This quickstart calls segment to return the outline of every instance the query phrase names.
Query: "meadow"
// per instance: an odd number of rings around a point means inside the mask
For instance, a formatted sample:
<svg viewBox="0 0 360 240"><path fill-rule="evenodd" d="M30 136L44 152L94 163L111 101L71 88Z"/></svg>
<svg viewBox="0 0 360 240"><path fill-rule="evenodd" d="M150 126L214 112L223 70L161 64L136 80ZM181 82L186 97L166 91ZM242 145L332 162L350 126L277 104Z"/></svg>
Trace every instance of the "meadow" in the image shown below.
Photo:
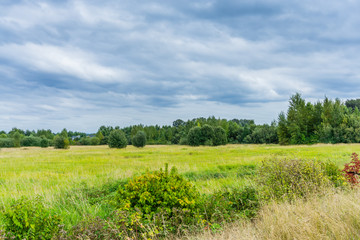
<svg viewBox="0 0 360 240"><path fill-rule="evenodd" d="M82 192L76 189L88 189L100 187L104 185L139 175L147 171L157 170L168 163L170 167L175 166L181 174L192 183L202 193L211 193L217 190L229 187L247 185L251 184L255 171L262 161L273 158L300 159L315 159L323 161L333 161L341 168L349 161L351 153L360 151L360 144L318 144L314 145L280 146L276 145L230 145L215 147L193 147L176 145L168 146L161 145L147 146L143 148L136 148L130 145L125 149L111 149L107 146L72 146L67 150L35 147L0 149L0 207L4 209L8 207L12 199L18 199L24 196L31 198L40 195L49 206L56 209L65 220L65 224L72 226L88 215L103 216L107 214L107 210L97 205L92 205L83 200Z"/></svg>

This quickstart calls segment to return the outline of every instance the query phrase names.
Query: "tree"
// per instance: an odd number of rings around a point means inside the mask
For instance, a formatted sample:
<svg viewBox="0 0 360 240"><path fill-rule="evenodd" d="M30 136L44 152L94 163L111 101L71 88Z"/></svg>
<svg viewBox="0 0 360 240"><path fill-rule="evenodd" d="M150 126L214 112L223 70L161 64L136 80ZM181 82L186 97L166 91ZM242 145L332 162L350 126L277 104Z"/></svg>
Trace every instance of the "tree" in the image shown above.
<svg viewBox="0 0 360 240"><path fill-rule="evenodd" d="M199 146L201 143L201 128L198 126L191 128L188 133L187 140L188 144L191 146Z"/></svg>
<svg viewBox="0 0 360 240"><path fill-rule="evenodd" d="M223 145L225 145L227 142L227 138L225 130L222 127L218 126L216 127L214 127L214 136L212 141L214 146Z"/></svg>
<svg viewBox="0 0 360 240"><path fill-rule="evenodd" d="M93 145L99 145L100 143L100 139L97 137L91 137L90 140L90 144Z"/></svg>
<svg viewBox="0 0 360 240"><path fill-rule="evenodd" d="M108 139L108 144L110 148L126 148L126 147L128 143L127 139L123 131L116 129L111 132Z"/></svg>
<svg viewBox="0 0 360 240"><path fill-rule="evenodd" d="M132 145L136 147L144 147L146 144L146 135L144 131L138 131L134 137L132 139Z"/></svg>
<svg viewBox="0 0 360 240"><path fill-rule="evenodd" d="M68 149L69 147L69 140L62 135L60 134L61 135L56 135L53 141L54 143L54 148L59 149Z"/></svg>
<svg viewBox="0 0 360 240"><path fill-rule="evenodd" d="M40 146L43 148L47 148L49 146L49 142L47 138L43 137L42 137L40 142Z"/></svg>
<svg viewBox="0 0 360 240"><path fill-rule="evenodd" d="M201 128L201 140L200 144L203 145L207 145L212 146L213 144L214 135L214 131L213 127L207 124L206 124L202 127Z"/></svg>
<svg viewBox="0 0 360 240"><path fill-rule="evenodd" d="M13 135L12 133L12 137L14 140L14 147L20 147L21 135L17 130L16 133L15 131Z"/></svg>

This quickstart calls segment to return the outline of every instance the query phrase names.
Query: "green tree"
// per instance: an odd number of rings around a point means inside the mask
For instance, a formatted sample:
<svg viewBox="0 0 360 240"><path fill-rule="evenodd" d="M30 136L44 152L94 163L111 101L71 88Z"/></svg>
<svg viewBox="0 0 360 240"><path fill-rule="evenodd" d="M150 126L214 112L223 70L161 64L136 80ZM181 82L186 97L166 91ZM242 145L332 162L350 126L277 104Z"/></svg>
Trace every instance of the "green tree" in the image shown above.
<svg viewBox="0 0 360 240"><path fill-rule="evenodd" d="M126 148L126 147L128 143L127 139L123 131L116 129L111 132L108 139L108 144L110 148Z"/></svg>
<svg viewBox="0 0 360 240"><path fill-rule="evenodd" d="M227 138L225 130L221 127L220 126L216 126L215 128L214 126L214 136L212 141L214 146L223 145L225 145L227 142Z"/></svg>
<svg viewBox="0 0 360 240"><path fill-rule="evenodd" d="M144 131L138 131L134 137L132 139L132 145L136 147L144 147L146 144L146 135Z"/></svg>
<svg viewBox="0 0 360 240"><path fill-rule="evenodd" d="M68 149L69 147L69 140L62 135L60 134L58 135L56 135L53 141L54 144L54 148L59 149Z"/></svg>
<svg viewBox="0 0 360 240"><path fill-rule="evenodd" d="M187 140L188 144L191 146L199 146L202 142L201 132L201 128L198 126L191 128L188 133Z"/></svg>

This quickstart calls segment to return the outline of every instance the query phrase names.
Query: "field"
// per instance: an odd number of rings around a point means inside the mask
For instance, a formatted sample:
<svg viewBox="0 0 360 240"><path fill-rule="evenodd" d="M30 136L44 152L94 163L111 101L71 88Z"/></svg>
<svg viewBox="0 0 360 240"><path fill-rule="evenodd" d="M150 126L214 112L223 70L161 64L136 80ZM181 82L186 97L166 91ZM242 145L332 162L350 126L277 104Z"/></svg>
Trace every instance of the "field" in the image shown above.
<svg viewBox="0 0 360 240"><path fill-rule="evenodd" d="M238 186L252 181L252 177L258 165L264 160L276 157L283 158L293 158L327 160L334 161L341 168L345 162L349 162L351 153L360 151L360 144L340 144L336 145L324 144L317 145L286 146L272 145L230 145L218 147L159 146L148 146L140 149L129 146L125 149L110 149L106 146L97 146L87 147L73 146L68 150L58 150L51 148L24 148L0 149L0 184L1 190L0 195L1 207L7 207L12 199L17 199L22 196L33 197L40 194L50 206L59 210L69 225L76 224L84 216L88 214L103 216L106 210L80 202L81 196L77 195L76 189L83 187L95 187L143 173L148 170L156 170L168 163L170 167L175 166L179 172L192 182L202 193L210 193L218 189L231 186ZM73 198L68 198L64 204L64 196L74 194Z"/></svg>

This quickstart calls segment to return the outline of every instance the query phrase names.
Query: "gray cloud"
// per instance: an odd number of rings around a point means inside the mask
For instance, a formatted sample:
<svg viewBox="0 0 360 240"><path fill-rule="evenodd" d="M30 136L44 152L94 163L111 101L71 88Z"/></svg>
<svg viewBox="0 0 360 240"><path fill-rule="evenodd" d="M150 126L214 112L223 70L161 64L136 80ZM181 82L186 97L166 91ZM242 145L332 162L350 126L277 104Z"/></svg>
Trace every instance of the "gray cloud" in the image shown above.
<svg viewBox="0 0 360 240"><path fill-rule="evenodd" d="M285 109L289 96L298 91L310 99L321 99L325 96L343 98L358 98L360 74L359 40L360 4L356 1L311 1L291 2L283 0L259 1L200 0L192 1L95 1L70 0L66 1L2 1L0 11L0 77L1 128L7 130L15 126L25 128L51 128L57 131L63 127L85 131L95 131L101 125L106 124L123 126L136 123L155 124L169 124L177 118L189 118L212 115L230 118L251 118L261 123L276 119L278 113Z"/></svg>

